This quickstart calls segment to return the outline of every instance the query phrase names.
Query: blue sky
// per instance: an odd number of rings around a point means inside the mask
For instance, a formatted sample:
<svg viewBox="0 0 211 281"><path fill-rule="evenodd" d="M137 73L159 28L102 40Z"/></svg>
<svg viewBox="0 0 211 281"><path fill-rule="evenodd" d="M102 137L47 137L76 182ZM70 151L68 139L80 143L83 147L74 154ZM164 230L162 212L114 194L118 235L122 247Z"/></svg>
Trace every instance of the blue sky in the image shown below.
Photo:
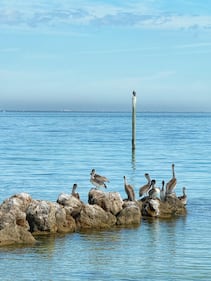
<svg viewBox="0 0 211 281"><path fill-rule="evenodd" d="M62 108L76 110L130 110L131 104L132 90L137 92L137 106L139 111L211 111L211 0L177 0L173 1L165 0L134 0L130 1L118 0L97 1L91 0L0 0L0 108L8 107L24 108L41 107Z"/></svg>

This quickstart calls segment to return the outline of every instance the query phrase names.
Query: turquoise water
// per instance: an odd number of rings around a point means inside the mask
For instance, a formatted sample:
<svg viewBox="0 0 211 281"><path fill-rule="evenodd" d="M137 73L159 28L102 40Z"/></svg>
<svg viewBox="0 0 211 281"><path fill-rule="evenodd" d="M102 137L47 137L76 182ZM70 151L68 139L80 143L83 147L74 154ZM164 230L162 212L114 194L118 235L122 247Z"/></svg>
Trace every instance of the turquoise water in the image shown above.
<svg viewBox="0 0 211 281"><path fill-rule="evenodd" d="M171 163L175 163L175 169L178 182L176 190L178 195L182 194L182 187L186 185L188 196L188 216L170 220L143 220L138 228L118 228L107 231L78 233L38 238L39 243L30 247L12 247L0 248L0 280L126 280L211 280L211 202L211 172L211 113L137 113L137 131L136 152L132 155L131 146L131 113L49 112L0 112L0 202L12 195L23 191L28 193L35 199L41 199L55 201L61 192L69 193L74 182L78 183L78 191L83 201L87 203L87 195L91 186L89 179L89 175L92 168L109 178L108 191L118 191L124 198L123 175L127 176L128 182L134 186L138 198L138 188L145 183L144 173L149 172L152 178L156 179L159 187L163 179L167 181L171 178Z"/></svg>

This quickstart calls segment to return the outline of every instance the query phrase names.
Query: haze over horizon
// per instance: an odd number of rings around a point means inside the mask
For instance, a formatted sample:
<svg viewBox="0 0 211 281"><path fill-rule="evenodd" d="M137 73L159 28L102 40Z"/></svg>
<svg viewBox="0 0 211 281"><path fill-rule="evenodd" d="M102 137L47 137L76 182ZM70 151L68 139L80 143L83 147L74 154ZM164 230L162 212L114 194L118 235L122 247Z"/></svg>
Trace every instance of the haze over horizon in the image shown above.
<svg viewBox="0 0 211 281"><path fill-rule="evenodd" d="M21 109L46 108L78 110L127 111L131 110L131 98L133 89L137 94L137 111L184 111L211 112L211 84L210 73L211 39L211 2L207 0L200 1L192 0L187 1L179 0L172 2L165 0L134 0L130 1L108 0L91 1L85 0L58 0L48 1L34 0L30 1L0 0L0 34L1 38L0 55L0 109Z"/></svg>

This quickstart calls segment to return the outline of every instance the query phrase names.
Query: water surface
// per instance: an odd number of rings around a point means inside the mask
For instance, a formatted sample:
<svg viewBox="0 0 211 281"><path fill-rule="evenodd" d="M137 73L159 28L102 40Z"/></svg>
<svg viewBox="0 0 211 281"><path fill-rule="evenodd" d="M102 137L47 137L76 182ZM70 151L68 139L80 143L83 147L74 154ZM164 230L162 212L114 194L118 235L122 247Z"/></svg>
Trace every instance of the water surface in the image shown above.
<svg viewBox="0 0 211 281"><path fill-rule="evenodd" d="M38 244L28 247L10 247L0 248L0 280L135 280L211 280L210 262L211 258L211 240L210 236L211 224L211 191L209 187L211 180L211 114L203 113L137 113L137 130L136 153L132 155L131 146L131 113L90 112L0 112L0 202L13 194L21 192L27 192L35 199L56 201L61 192L70 193L73 183L78 183L78 191L83 201L87 203L87 195L91 187L89 176L91 169L95 168L99 173L109 177L108 191L118 191L124 199L123 176L127 177L129 183L134 186L138 198L138 188L145 183L144 173L149 172L152 178L157 179L157 185L161 186L161 180L168 181L171 177L171 164L175 162L175 169L178 182L176 190L178 195L182 194L182 187L186 186L188 194L187 216L169 220L160 220L156 219L148 220L143 219L139 227L131 228L120 228L98 232L94 231L81 233L44 237L38 237Z"/></svg>

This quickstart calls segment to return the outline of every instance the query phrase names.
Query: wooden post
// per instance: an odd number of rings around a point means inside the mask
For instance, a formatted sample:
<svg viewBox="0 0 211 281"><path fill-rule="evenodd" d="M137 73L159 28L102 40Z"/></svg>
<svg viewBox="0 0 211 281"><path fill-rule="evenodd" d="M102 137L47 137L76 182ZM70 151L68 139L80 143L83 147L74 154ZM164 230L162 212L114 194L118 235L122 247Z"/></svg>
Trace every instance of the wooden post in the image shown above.
<svg viewBox="0 0 211 281"><path fill-rule="evenodd" d="M135 150L136 146L136 93L137 92L133 91L132 102L132 150Z"/></svg>

